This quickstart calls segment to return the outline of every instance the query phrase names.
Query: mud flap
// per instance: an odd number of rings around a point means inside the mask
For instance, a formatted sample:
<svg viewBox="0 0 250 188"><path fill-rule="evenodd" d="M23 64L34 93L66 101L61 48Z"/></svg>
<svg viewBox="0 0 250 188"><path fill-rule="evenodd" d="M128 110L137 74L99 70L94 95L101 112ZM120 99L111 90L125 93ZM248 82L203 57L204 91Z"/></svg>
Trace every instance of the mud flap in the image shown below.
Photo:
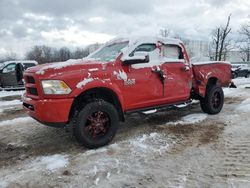
<svg viewBox="0 0 250 188"><path fill-rule="evenodd" d="M229 88L237 88L237 86L233 83L235 82L231 82L229 86Z"/></svg>

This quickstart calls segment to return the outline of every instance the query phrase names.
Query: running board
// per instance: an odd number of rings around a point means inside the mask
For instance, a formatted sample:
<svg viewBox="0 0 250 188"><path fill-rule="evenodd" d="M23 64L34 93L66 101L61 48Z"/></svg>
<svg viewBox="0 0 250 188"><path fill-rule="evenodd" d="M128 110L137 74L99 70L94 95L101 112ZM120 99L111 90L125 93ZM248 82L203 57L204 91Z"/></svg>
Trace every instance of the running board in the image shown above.
<svg viewBox="0 0 250 188"><path fill-rule="evenodd" d="M154 106L143 108L131 110L126 111L125 114L139 113L148 114L154 113L158 111L159 110L164 109L177 108L181 108L185 107L190 104L191 104L192 100L188 100L190 101L184 101L177 103L166 104L162 105Z"/></svg>

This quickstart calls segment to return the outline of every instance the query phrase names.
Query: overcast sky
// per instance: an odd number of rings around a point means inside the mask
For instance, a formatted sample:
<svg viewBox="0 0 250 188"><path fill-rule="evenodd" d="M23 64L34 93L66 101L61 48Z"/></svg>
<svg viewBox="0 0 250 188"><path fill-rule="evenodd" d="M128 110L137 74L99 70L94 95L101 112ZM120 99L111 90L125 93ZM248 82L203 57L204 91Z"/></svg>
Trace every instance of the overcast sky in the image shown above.
<svg viewBox="0 0 250 188"><path fill-rule="evenodd" d="M236 33L241 24L249 20L250 8L250 0L153 0L59 0L0 0L0 56L12 51L20 55L24 54L31 46L44 44L56 47L67 46L71 48L77 46L83 47L89 44L97 42L102 43L118 35L126 34L147 35L158 35L161 28L167 28L171 31L171 35L177 35L191 39L208 40L212 29L216 26L222 24L226 21L228 15L232 12L232 23L233 31Z"/></svg>

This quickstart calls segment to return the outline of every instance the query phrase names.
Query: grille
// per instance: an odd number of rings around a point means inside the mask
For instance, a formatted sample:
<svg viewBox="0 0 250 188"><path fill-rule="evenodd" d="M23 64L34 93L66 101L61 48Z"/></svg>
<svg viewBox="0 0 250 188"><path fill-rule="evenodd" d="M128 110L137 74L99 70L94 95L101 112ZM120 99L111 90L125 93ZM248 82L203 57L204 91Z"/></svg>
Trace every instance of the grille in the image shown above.
<svg viewBox="0 0 250 188"><path fill-rule="evenodd" d="M33 88L32 87L28 88L28 90L29 94L33 95L38 96L38 92L36 88Z"/></svg>
<svg viewBox="0 0 250 188"><path fill-rule="evenodd" d="M27 76L27 83L35 84L35 79L31 76Z"/></svg>

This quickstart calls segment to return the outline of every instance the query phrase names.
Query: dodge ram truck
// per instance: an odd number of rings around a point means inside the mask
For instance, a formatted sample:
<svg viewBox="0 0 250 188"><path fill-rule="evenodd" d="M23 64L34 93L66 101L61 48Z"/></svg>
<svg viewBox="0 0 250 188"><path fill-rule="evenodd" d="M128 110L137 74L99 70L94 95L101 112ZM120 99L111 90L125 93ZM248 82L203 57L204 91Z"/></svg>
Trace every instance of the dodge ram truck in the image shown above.
<svg viewBox="0 0 250 188"><path fill-rule="evenodd" d="M151 37L134 37L128 38L125 37L112 40L96 51L85 58L77 60L69 60L65 62L51 63L32 67L25 71L24 76L26 92L23 96L23 105L30 116L43 124L58 127L70 126L77 141L87 148L95 148L103 146L109 143L115 136L120 121L125 121L125 115L134 112L143 112L156 109L165 108L188 102L193 99L200 100L200 105L203 112L210 114L216 114L220 112L223 106L224 98L222 87L227 87L231 81L231 64L227 62L205 62L191 63L184 45L179 39Z"/></svg>

